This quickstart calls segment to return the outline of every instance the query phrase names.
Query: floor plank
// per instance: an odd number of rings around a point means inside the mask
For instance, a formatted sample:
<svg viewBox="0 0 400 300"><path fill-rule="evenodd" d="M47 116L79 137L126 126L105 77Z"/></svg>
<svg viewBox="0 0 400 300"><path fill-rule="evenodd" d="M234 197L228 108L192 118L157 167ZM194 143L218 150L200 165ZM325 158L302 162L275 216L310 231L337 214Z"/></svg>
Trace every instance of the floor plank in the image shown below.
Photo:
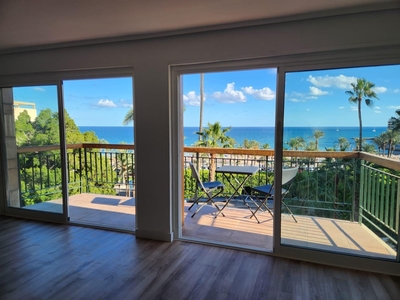
<svg viewBox="0 0 400 300"><path fill-rule="evenodd" d="M182 242L166 243L136 238L134 235L81 227L38 222L4 217L0 217L0 299L166 299L374 299L397 299L400 294L400 277L391 276L344 269L285 259L247 252Z"/></svg>

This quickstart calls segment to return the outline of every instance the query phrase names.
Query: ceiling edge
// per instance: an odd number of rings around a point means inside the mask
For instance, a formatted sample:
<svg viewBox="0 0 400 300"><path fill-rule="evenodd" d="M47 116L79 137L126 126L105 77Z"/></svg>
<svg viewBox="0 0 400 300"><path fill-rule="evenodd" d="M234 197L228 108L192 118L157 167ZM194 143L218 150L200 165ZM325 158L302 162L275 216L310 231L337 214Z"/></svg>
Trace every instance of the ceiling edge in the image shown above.
<svg viewBox="0 0 400 300"><path fill-rule="evenodd" d="M180 35L230 29L255 26L292 22L305 20L347 15L389 10L400 9L400 1L384 3L382 4L374 4L358 6L343 9L335 9L317 12L308 13L289 16L265 19L262 19L224 24L199 27L178 30L144 34L117 36L119 37L102 38L58 43L5 49L0 51L0 55L37 51L74 47L101 44L121 42L140 40L150 39Z"/></svg>

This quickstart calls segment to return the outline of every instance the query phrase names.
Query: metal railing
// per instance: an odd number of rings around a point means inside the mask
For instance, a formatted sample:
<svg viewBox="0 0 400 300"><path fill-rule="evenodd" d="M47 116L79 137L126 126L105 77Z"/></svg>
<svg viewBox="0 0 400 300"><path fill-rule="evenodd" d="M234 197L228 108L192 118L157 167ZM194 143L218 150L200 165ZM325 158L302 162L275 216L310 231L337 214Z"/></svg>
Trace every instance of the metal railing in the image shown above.
<svg viewBox="0 0 400 300"><path fill-rule="evenodd" d="M373 163L362 160L361 165L360 183L359 220L359 224L365 224L387 240L395 248L398 242L400 210L400 175L391 173L390 170L384 170Z"/></svg>
<svg viewBox="0 0 400 300"><path fill-rule="evenodd" d="M93 193L108 194L125 193L133 196L135 178L134 165L134 145L92 144L78 144L76 145L68 145L67 150L67 173L69 194L72 195L82 193ZM21 200L20 205L24 206L56 199L61 198L61 162L59 146L47 146L43 147L26 147L18 149L19 179L20 184Z"/></svg>
<svg viewBox="0 0 400 300"><path fill-rule="evenodd" d="M380 175L378 182L381 190L382 182L390 182L391 191L385 186L377 199L377 188L372 192L373 184L378 185L375 181L367 181L379 177L366 171L366 164L360 169L359 163L361 158L380 167L375 167L380 173L382 168L393 168L393 161L379 157L357 152L284 151L284 167L299 166L299 171L291 188L285 199L286 204L297 214L309 215L352 220L362 220L379 219L377 227L388 226L393 233L398 235L398 213L399 190L397 177L384 178ZM87 192L109 194L115 194L119 185L120 190L133 188L135 180L134 163L134 145L106 144L78 144L67 146L67 158L69 190L70 195ZM21 205L27 205L61 197L61 165L58 145L43 147L26 147L18 149L18 157L20 172ZM186 166L189 161L199 165L199 172L205 182L210 180L210 167L212 158L216 167L226 165L251 165L259 167L259 172L245 184L251 186L272 183L274 174L274 150L262 150L191 147L184 147L185 170L184 175L185 198L192 198L195 192L195 185ZM381 205L395 210L383 213ZM227 186L225 197L232 192ZM393 171L400 171L398 163ZM223 181L221 176L216 179Z"/></svg>
<svg viewBox="0 0 400 300"><path fill-rule="evenodd" d="M283 167L299 166L299 171L285 199L285 203L297 214L317 216L349 220L354 221L355 202L357 187L357 183L354 179L357 172L356 168L357 164L358 152L337 152L295 151L284 151ZM259 167L259 171L246 182L247 187L272 183L274 179L274 150L224 149L189 147L185 147L185 166L185 198L189 199L193 197L196 191L195 183L190 176L190 171L187 163L191 162L200 166L199 171L202 180L207 181L211 179L209 167L212 163L216 167L227 165L251 165ZM225 181L224 177L217 175L216 179L225 183L226 188L223 195L228 197L233 191ZM213 153L213 158L208 154Z"/></svg>

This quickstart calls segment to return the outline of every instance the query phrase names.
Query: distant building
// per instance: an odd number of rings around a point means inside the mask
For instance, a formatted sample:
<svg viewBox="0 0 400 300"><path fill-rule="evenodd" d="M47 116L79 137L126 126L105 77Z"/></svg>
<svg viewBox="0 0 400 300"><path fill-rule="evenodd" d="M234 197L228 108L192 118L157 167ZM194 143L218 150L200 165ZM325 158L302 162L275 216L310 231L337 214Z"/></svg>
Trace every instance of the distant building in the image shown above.
<svg viewBox="0 0 400 300"><path fill-rule="evenodd" d="M30 102L14 101L14 116L15 120L17 119L20 114L24 111L28 111L27 112L31 119L31 121L34 121L35 120L37 116L37 112L36 108L35 103Z"/></svg>

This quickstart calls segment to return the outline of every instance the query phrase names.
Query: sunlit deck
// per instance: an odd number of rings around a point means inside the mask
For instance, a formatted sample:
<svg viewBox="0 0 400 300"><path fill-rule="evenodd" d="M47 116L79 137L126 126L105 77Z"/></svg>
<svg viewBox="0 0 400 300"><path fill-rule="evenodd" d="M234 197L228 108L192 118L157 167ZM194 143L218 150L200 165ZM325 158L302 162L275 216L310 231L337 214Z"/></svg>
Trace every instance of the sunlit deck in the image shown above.
<svg viewBox="0 0 400 300"><path fill-rule="evenodd" d="M354 222L324 218L301 216L296 216L299 223L295 223L290 215L282 214L282 242L285 244L357 255L362 255L380 258L396 259L396 252L387 245L367 228ZM189 203L185 203L185 214L183 236L190 238L250 247L262 250L272 250L272 243L273 221L269 213L265 212L258 213L260 224L249 218L251 214L247 209L228 207L224 210L225 216L214 217L216 209L208 205L202 208L195 217L191 219L193 209L188 213ZM69 215L72 222L91 224L107 227L131 230L135 229L135 199L128 197L91 194L82 194L69 197ZM54 211L55 207L61 207L61 200L55 200L49 202L37 204L29 207L29 209L50 210Z"/></svg>
<svg viewBox="0 0 400 300"><path fill-rule="evenodd" d="M298 223L294 222L291 216L287 214L282 214L282 243L288 245L298 246L357 255L361 255L391 259L396 259L396 252L386 244L366 227L354 222L324 218L304 216L296 216ZM198 214L191 218L193 209L188 212L189 202L185 206L185 229L183 234L187 237L211 240L229 244L236 244L248 246L262 250L268 250L272 251L273 226L273 221L271 215L267 212L262 212L257 214L260 224L255 221L254 218L250 219L251 214L247 209L227 207L224 211L225 217L220 216L214 217L216 209L209 205L202 208Z"/></svg>
<svg viewBox="0 0 400 300"><path fill-rule="evenodd" d="M121 229L135 231L135 198L129 197L93 194L88 193L74 195L69 197L69 216L71 222ZM59 199L24 207L27 209L31 209L45 211L58 212L62 212L61 199Z"/></svg>

